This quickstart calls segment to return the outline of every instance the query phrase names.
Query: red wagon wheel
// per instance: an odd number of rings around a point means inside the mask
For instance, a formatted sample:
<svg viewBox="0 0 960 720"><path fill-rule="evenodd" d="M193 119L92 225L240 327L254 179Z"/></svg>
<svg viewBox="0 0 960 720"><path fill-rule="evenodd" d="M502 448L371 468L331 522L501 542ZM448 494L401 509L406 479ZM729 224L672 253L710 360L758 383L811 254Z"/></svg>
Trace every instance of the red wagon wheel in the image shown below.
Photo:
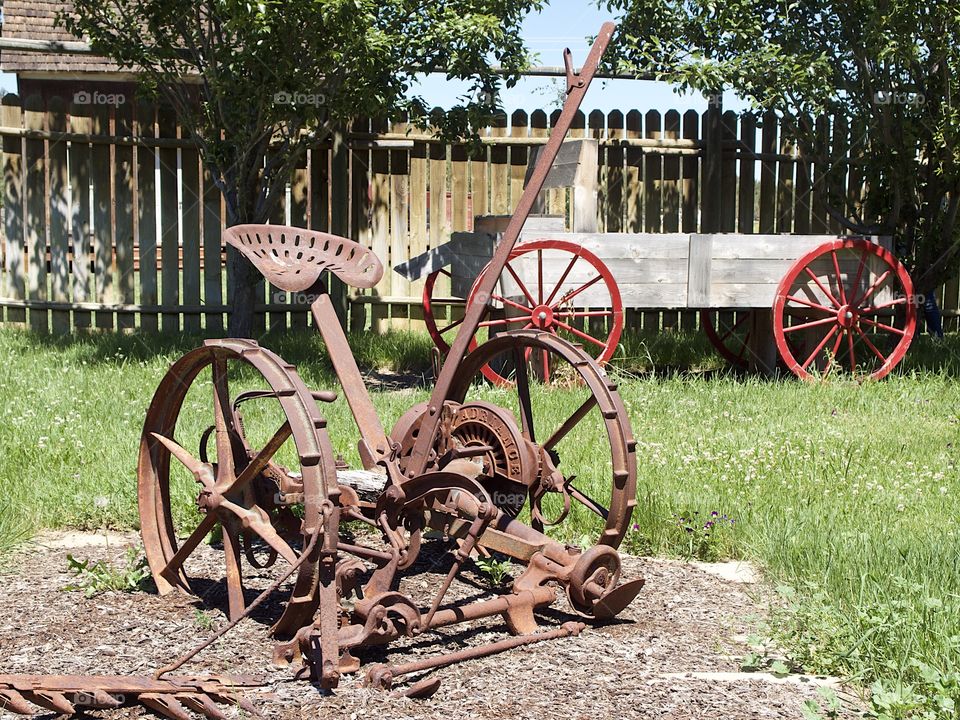
<svg viewBox="0 0 960 720"><path fill-rule="evenodd" d="M860 378L883 378L903 358L913 338L916 327L916 302L911 281L905 269L888 250L877 244L861 239L839 239L824 244L797 260L779 285L773 308L774 335L780 355L792 372L804 379L829 374L836 366Z"/></svg>
<svg viewBox="0 0 960 720"><path fill-rule="evenodd" d="M702 326L707 337L718 353L734 367L738 369L746 369L749 365L749 345L753 323L752 311L741 311L737 312L708 309L702 309L700 315Z"/></svg>
<svg viewBox="0 0 960 720"><path fill-rule="evenodd" d="M607 266L591 252L576 244L561 240L537 240L524 243L513 251L505 267L503 276L512 291L508 296L494 292L486 302L488 309L473 341L484 341L504 330L533 329L549 332L581 345L600 365L608 362L616 350L623 328L623 306L618 286ZM550 382L553 372L550 353L527 348L524 356L541 382ZM500 386L513 384L512 373L488 364L480 371L489 381ZM487 268L483 269L474 282L467 305L480 301L476 293ZM518 272L518 266L527 272Z"/></svg>

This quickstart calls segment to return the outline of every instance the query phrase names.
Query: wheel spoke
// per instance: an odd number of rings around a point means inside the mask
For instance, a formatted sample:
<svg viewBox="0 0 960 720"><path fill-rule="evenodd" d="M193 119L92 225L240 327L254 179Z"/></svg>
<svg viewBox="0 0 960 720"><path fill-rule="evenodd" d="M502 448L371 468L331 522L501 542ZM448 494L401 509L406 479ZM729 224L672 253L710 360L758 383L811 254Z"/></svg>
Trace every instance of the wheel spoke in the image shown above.
<svg viewBox="0 0 960 720"><path fill-rule="evenodd" d="M518 317L504 318L495 320L485 321L478 323L478 327L492 327L500 325L514 324L521 322L529 322L529 316L524 317Z"/></svg>
<svg viewBox="0 0 960 720"><path fill-rule="evenodd" d="M836 317L829 317L809 322L783 328L784 333L794 332L800 330L831 323L836 323Z"/></svg>
<svg viewBox="0 0 960 720"><path fill-rule="evenodd" d="M865 249L861 254L858 266L858 270L852 288L851 286L850 298L854 297L856 293L866 264L865 261L868 255L868 253Z"/></svg>
<svg viewBox="0 0 960 720"><path fill-rule="evenodd" d="M241 617L246 607L243 591L241 561L240 555L241 551L240 538L233 521L222 522L223 532L223 541L226 563L226 580L228 599L229 617L232 622Z"/></svg>
<svg viewBox="0 0 960 720"><path fill-rule="evenodd" d="M235 492L243 489L258 475L265 469L272 458L283 444L290 436L292 432L289 421L285 421L256 456L250 462L235 479L217 483L217 490L224 495L230 492Z"/></svg>
<svg viewBox="0 0 960 720"><path fill-rule="evenodd" d="M441 335L446 332L458 326L464 322L465 318L463 317L438 330Z"/></svg>
<svg viewBox="0 0 960 720"><path fill-rule="evenodd" d="M909 301L904 296L891 301L877 305L864 308L860 311L861 316L863 315L872 314L884 309L898 305L906 304Z"/></svg>
<svg viewBox="0 0 960 720"><path fill-rule="evenodd" d="M599 274L592 279L588 281L581 286L565 294L560 300L555 303L555 307L570 301L574 297L580 294L604 278Z"/></svg>
<svg viewBox="0 0 960 720"><path fill-rule="evenodd" d="M490 299L493 300L497 300L504 303L506 305L513 307L522 311L529 316L531 312L531 308L520 304L516 302L499 295L495 295L491 294Z"/></svg>
<svg viewBox="0 0 960 720"><path fill-rule="evenodd" d="M811 363L821 351L834 334L840 329L838 325L835 325L825 336L823 339L811 354L807 358L805 362L801 365L801 369L805 371Z"/></svg>
<svg viewBox="0 0 960 720"><path fill-rule="evenodd" d="M580 406L541 446L544 449L548 450L552 449L578 424L597 403L597 396L591 395Z"/></svg>
<svg viewBox="0 0 960 720"><path fill-rule="evenodd" d="M886 362L886 358L876 347L870 340L864 332L857 325L856 329L859 334L863 340L883 364Z"/></svg>
<svg viewBox="0 0 960 720"><path fill-rule="evenodd" d="M179 547L173 556L162 569L160 574L169 580L173 581L186 559L199 545L203 540L213 529L219 520L215 513L210 512L204 515L200 523L191 534Z"/></svg>
<svg viewBox="0 0 960 720"><path fill-rule="evenodd" d="M214 400L215 434L215 443L217 454L217 474L221 477L233 478L235 471L235 463L234 448L232 436L234 430L232 426L233 410L230 402L229 393L228 372L226 359L216 355L211 365Z"/></svg>
<svg viewBox="0 0 960 720"><path fill-rule="evenodd" d="M546 299L545 304L549 306L551 305L557 293L558 293L567 277L579 258L579 255L573 255L570 261L561 275L550 295Z"/></svg>
<svg viewBox="0 0 960 720"><path fill-rule="evenodd" d="M516 370L516 383L520 409L522 430L527 439L535 443L535 430L533 418L526 361L523 353L519 347L515 347L513 352L514 362Z"/></svg>
<svg viewBox="0 0 960 720"><path fill-rule="evenodd" d="M617 313L613 310L603 310L601 311L562 311L554 313L554 317L564 317L568 318L585 317L600 317L613 316Z"/></svg>
<svg viewBox="0 0 960 720"><path fill-rule="evenodd" d="M854 341L853 334L848 327L847 330L847 334L849 353L849 357L851 370L851 374L856 374L856 358L854 348Z"/></svg>
<svg viewBox="0 0 960 720"><path fill-rule="evenodd" d="M900 336L906 336L906 331L895 327L877 322L867 318L861 317L860 321L882 330L896 334Z"/></svg>
<svg viewBox="0 0 960 720"><path fill-rule="evenodd" d="M153 432L149 434L168 449L172 455L202 482L205 474L204 469L209 467L194 457L184 448L174 440Z"/></svg>
<svg viewBox="0 0 960 720"><path fill-rule="evenodd" d="M723 342L744 323L749 316L749 314L744 313L741 318L734 323L721 338ZM719 316L718 318L718 326L719 324Z"/></svg>
<svg viewBox="0 0 960 720"><path fill-rule="evenodd" d="M816 309L827 312L834 312L834 310L821 304L815 303L799 297L791 295L787 295L785 300L794 302Z"/></svg>
<svg viewBox="0 0 960 720"><path fill-rule="evenodd" d="M550 373L549 354L547 349L541 350L542 374L543 381L546 385L550 383Z"/></svg>
<svg viewBox="0 0 960 720"><path fill-rule="evenodd" d="M544 299L543 294L544 287L543 282L543 253L542 249L537 249L537 256L538 280L538 300L539 304L543 304Z"/></svg>
<svg viewBox="0 0 960 720"><path fill-rule="evenodd" d="M521 291L532 307L537 306L537 301L532 296L525 284L516 272L508 262L505 267L518 285Z"/></svg>
<svg viewBox="0 0 960 720"><path fill-rule="evenodd" d="M813 271L808 266L804 266L804 270L826 296L834 305L838 309L840 305L829 290L825 287Z"/></svg>
<svg viewBox="0 0 960 720"><path fill-rule="evenodd" d="M835 270L839 292L840 300L842 305L846 305L847 301L846 294L840 269L837 254L835 250L831 251L833 265Z"/></svg>
<svg viewBox="0 0 960 720"><path fill-rule="evenodd" d="M604 520L608 519L609 511L605 507L569 483L566 486L568 491L571 496Z"/></svg>
<svg viewBox="0 0 960 720"><path fill-rule="evenodd" d="M585 340L589 341L602 348L606 348L606 344L602 341L568 324L561 321L557 321L557 325L562 328Z"/></svg>
<svg viewBox="0 0 960 720"><path fill-rule="evenodd" d="M253 531L291 565L296 562L297 556L290 546L280 536L270 521L269 516L264 510L257 505L246 508L224 498L221 502L221 507L230 512L242 523L243 527Z"/></svg>
<svg viewBox="0 0 960 720"><path fill-rule="evenodd" d="M888 269L877 278L864 294L864 295L852 304L859 305L864 302L875 293L891 274L893 270Z"/></svg>

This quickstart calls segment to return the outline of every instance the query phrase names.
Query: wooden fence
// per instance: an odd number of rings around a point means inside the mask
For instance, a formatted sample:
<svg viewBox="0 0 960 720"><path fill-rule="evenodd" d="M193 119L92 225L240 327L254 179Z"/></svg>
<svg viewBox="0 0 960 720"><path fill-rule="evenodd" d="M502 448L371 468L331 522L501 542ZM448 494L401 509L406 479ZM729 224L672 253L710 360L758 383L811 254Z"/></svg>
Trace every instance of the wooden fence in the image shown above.
<svg viewBox="0 0 960 720"><path fill-rule="evenodd" d="M5 96L2 106L4 208L0 320L58 333L87 328L222 332L232 285L223 267L223 201L171 111L145 104L77 104L63 98ZM374 249L387 269L381 284L366 294L338 287L342 313L353 328L409 327L423 317L418 304L423 282L408 282L389 268L446 240L451 232L472 229L473 215L510 214L520 197L531 148L544 142L560 111L516 112L484 130L482 153L471 158L465 145L443 143L405 125L368 121L354 123L341 143L313 150L296 171L274 221L347 235ZM841 231L826 210L827 187L818 167L802 156L771 114L760 121L712 108L706 112L642 111L579 114L570 135L600 140L598 226L607 232L724 232L831 233ZM307 326L307 306L266 287L257 310L257 329ZM629 313L633 327L696 327L696 313L651 308ZM852 134L843 122L822 118L816 123L838 152L850 147ZM545 199L547 213L568 215L568 191L553 189ZM862 180L854 168L832 194L845 191L851 203L859 199ZM947 312L960 308L957 281L940 291Z"/></svg>

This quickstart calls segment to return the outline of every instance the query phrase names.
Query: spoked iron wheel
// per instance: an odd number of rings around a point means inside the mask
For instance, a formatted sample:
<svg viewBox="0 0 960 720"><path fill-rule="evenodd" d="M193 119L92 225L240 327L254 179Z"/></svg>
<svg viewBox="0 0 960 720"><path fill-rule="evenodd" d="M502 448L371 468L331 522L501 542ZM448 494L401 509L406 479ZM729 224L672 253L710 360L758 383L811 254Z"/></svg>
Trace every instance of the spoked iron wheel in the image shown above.
<svg viewBox="0 0 960 720"><path fill-rule="evenodd" d="M753 323L752 311L742 311L703 309L700 313L701 321L704 331L711 343L720 355L735 368L743 370L747 369L749 365L751 332Z"/></svg>
<svg viewBox="0 0 960 720"><path fill-rule="evenodd" d="M531 526L538 530L565 522L574 526L563 534L567 537L596 533L599 544L618 547L628 528L636 493L636 447L626 409L614 385L595 362L580 348L546 331L524 330L504 333L480 346L463 361L451 386L450 400L466 403L468 396L490 394L476 382L487 365L498 367L511 385L488 398L498 406L510 410L520 421L523 437L537 446L540 458L539 478L528 487L529 501L526 509ZM543 388L541 379L529 370L528 357L538 357L547 352L551 366L556 369L551 388Z"/></svg>
<svg viewBox="0 0 960 720"><path fill-rule="evenodd" d="M249 600L244 591L244 577L250 568L261 571L278 559L290 566L300 562L298 548L306 546L305 534L320 529L321 507L336 479L332 449L314 398L291 366L272 353L247 340L212 341L178 359L161 382L148 411L141 440L138 468L138 500L143 542L152 574L162 595L176 588L189 592L200 591L204 584L218 588L223 577L231 620L244 614ZM317 561L304 558L297 571L293 597L273 631L282 635L310 622L316 604L313 591L317 581ZM196 555L199 547L216 528L221 529L225 564L220 571ZM246 418L239 415L239 405L244 399L257 400L244 407Z"/></svg>
<svg viewBox="0 0 960 720"><path fill-rule="evenodd" d="M422 298L425 326L435 345L444 355L448 352L459 328L463 321L463 310L466 305L466 299L457 301L453 298L441 298L439 294L440 281L442 277L451 278L451 273L445 269L440 269L428 275L425 280ZM436 317L441 305L447 305L453 317L449 320ZM471 351L476 345L475 339L470 346Z"/></svg>
<svg viewBox="0 0 960 720"><path fill-rule="evenodd" d="M501 277L500 289L486 299L478 298L478 289L486 272L485 267L474 283L467 304L486 302L488 308L475 339L481 343L503 331L532 329L547 332L583 346L586 352L601 365L610 360L616 350L623 328L623 306L618 286L607 266L591 252L576 244L561 240L538 240L523 243L512 252ZM528 347L526 358L542 382L551 383L554 374L550 351ZM512 382L496 363L482 368L482 374L495 385L508 385Z"/></svg>
<svg viewBox="0 0 960 720"><path fill-rule="evenodd" d="M916 307L912 283L905 269L890 252L878 244L858 239L839 239L820 246L797 261L780 283L773 309L774 335L780 355L792 372L802 378L822 377L838 371L848 373L858 379L879 379L888 374L905 355L916 330Z"/></svg>

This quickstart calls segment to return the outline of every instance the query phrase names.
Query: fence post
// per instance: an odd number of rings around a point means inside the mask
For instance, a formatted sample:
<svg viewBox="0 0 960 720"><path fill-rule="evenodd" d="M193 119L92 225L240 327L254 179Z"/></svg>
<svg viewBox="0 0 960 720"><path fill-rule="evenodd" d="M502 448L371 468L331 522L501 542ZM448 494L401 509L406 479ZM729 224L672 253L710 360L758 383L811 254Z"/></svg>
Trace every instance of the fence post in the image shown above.
<svg viewBox="0 0 960 720"><path fill-rule="evenodd" d="M703 183L701 205L701 230L707 233L718 232L720 228L720 214L722 189L721 170L723 149L722 144L723 131L722 124L722 92L718 91L709 94L709 100L704 122L704 137L705 143L703 169Z"/></svg>
<svg viewBox="0 0 960 720"><path fill-rule="evenodd" d="M345 237L350 236L350 191L351 187L350 176L350 156L343 128L337 128L332 137L333 143L330 161L330 191L329 228L331 233ZM343 328L347 328L348 303L346 286L337 278L331 275L329 279L329 293L335 310Z"/></svg>
<svg viewBox="0 0 960 720"><path fill-rule="evenodd" d="M21 300L25 297L24 269L23 162L23 138L15 136L3 136L4 183L4 230L7 244L5 262L7 293L11 299ZM20 128L22 115L19 97L13 94L7 94L2 101L2 118L4 126ZM9 308L6 315L7 322L22 323L26 322L26 310L19 308Z"/></svg>

